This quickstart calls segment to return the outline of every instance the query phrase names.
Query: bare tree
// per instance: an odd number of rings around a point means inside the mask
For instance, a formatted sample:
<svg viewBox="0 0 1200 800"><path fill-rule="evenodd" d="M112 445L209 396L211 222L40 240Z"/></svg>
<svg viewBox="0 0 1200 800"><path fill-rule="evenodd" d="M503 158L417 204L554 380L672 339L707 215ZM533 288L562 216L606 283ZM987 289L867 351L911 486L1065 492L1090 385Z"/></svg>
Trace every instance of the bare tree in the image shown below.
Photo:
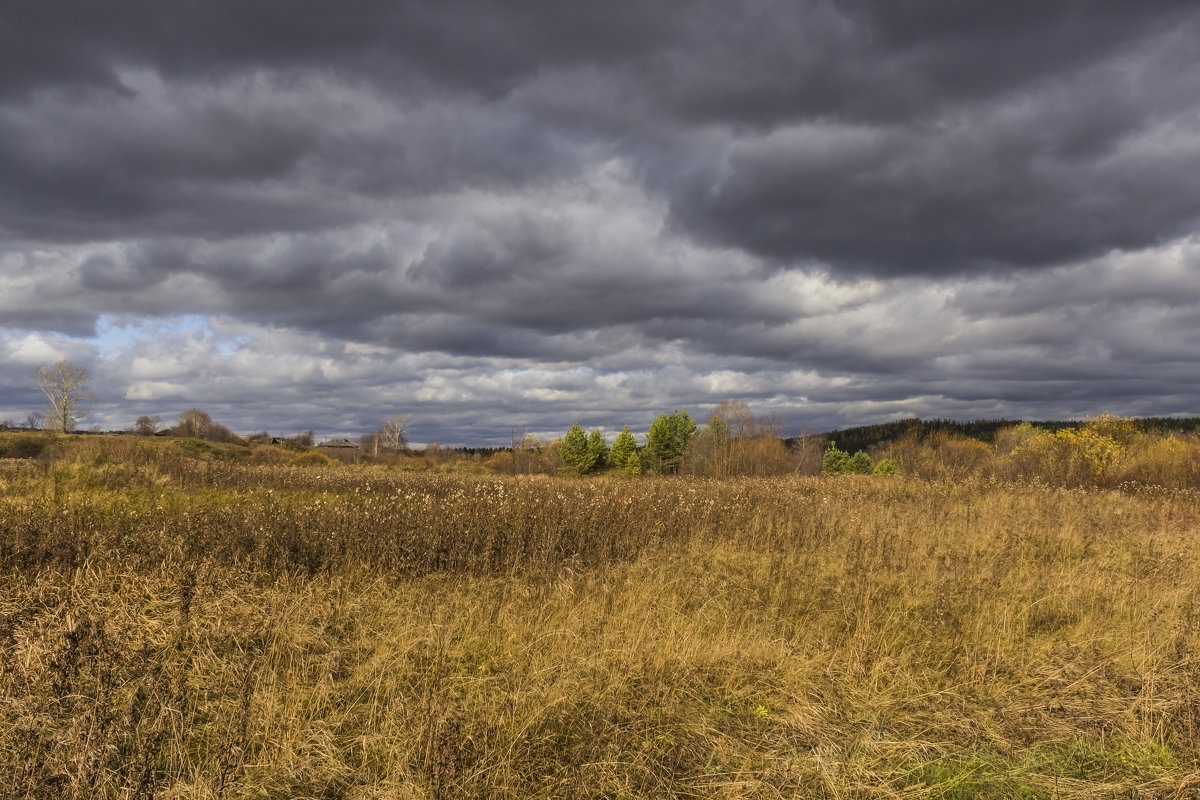
<svg viewBox="0 0 1200 800"><path fill-rule="evenodd" d="M516 472L533 473L542 453L543 444L539 437L526 431L523 438L517 446L518 460L516 464Z"/></svg>
<svg viewBox="0 0 1200 800"><path fill-rule="evenodd" d="M75 429L75 422L87 415L87 411L80 406L81 402L93 400L88 385L91 375L87 368L78 366L68 361L62 360L51 366L38 367L34 375L37 386L47 397L49 402L45 422L48 429L63 432L69 432Z"/></svg>
<svg viewBox="0 0 1200 800"><path fill-rule="evenodd" d="M177 424L170 429L171 434L175 436L196 438L214 442L245 445L246 441L225 426L215 422L207 412L197 408L185 410L180 416Z"/></svg>
<svg viewBox="0 0 1200 800"><path fill-rule="evenodd" d="M41 430L44 424L44 415L40 412L34 411L27 416L24 427L29 430Z"/></svg>
<svg viewBox="0 0 1200 800"><path fill-rule="evenodd" d="M174 435L182 437L207 438L214 423L210 415L197 407L182 412L177 423L171 430Z"/></svg>
<svg viewBox="0 0 1200 800"><path fill-rule="evenodd" d="M161 422L160 417L154 416L142 415L137 418L134 428L134 432L139 435L146 436L152 436L157 433Z"/></svg>
<svg viewBox="0 0 1200 800"><path fill-rule="evenodd" d="M682 468L685 473L711 476L762 475L778 474L789 470L788 453L781 436L781 426L777 418L771 415L756 416L744 401L729 400L718 404L707 417L704 428L690 444Z"/></svg>
<svg viewBox="0 0 1200 800"><path fill-rule="evenodd" d="M404 449L408 443L406 438L410 415L406 413L395 413L388 417L379 432L379 446L386 451L398 452Z"/></svg>
<svg viewBox="0 0 1200 800"><path fill-rule="evenodd" d="M801 474L812 475L820 475L822 468L822 456L829 444L827 436L809 433L804 428L793 440L791 446L792 460L796 471Z"/></svg>

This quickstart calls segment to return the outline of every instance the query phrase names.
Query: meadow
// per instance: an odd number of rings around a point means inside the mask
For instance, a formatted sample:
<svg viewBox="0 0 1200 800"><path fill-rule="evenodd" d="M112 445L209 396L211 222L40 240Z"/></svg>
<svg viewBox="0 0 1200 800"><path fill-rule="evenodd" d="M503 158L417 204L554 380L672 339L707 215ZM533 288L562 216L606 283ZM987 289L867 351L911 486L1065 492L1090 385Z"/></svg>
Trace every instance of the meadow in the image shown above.
<svg viewBox="0 0 1200 800"><path fill-rule="evenodd" d="M310 458L310 466L225 459L220 448L100 437L57 445L35 458L0 459L0 798L1190 798L1200 794L1200 490L1126 482L1114 487L1064 486L978 475L949 478L790 475L756 478L499 476L330 464Z"/></svg>

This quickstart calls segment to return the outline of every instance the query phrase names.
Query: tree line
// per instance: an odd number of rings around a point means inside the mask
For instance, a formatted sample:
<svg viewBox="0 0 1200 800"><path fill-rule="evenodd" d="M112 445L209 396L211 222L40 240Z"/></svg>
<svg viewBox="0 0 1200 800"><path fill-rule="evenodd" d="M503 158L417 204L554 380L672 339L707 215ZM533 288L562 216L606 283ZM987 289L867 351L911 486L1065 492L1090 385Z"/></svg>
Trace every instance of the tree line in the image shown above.
<svg viewBox="0 0 1200 800"><path fill-rule="evenodd" d="M610 444L600 428L587 432L580 423L573 424L562 437L545 444L530 435L514 440L506 453L493 452L487 462L494 469L515 472L545 472L583 475L604 471L616 471L630 475L646 473L707 475L772 474L790 470L790 449L782 442L779 422L773 417L756 417L743 401L722 402L700 423L687 412L677 409L654 418L641 445L627 424ZM34 383L47 399L45 413L31 414L25 427L63 433L73 432L87 413L86 403L92 400L89 370L66 360L37 369ZM312 430L281 439L262 431L242 437L216 421L203 409L193 408L183 411L174 423L166 426L160 416L140 415L128 431L142 436L169 435L232 444L270 443L309 447L314 444ZM409 414L396 413L388 416L378 430L361 436L354 444L357 453L374 459L408 452ZM427 453L442 454L436 443L426 447Z"/></svg>
<svg viewBox="0 0 1200 800"><path fill-rule="evenodd" d="M560 438L545 445L527 435L519 444L514 437L509 460L492 456L493 467L511 466L512 472L560 472L581 475L611 470L635 476L644 473L722 476L780 473L792 469L794 458L781 438L780 423L773 417L757 417L743 401L725 401L713 409L701 425L688 412L677 409L659 415L651 425L641 446L627 424L610 445L600 428L588 432L577 422ZM71 432L87 412L85 403L92 400L89 369L66 361L40 367L34 374L35 383L47 399L46 411L40 415L41 427L54 432ZM311 431L281 440L262 431L243 438L197 407L183 411L174 425L163 429L160 416L139 415L130 432L146 436L163 434L233 444L268 442L306 447L314 445ZM389 416L377 431L361 436L355 444L358 452L373 458L406 452L410 414L396 413ZM827 474L896 472L900 466L889 458L875 465L863 450L851 456L832 443L823 453L821 471ZM427 448L436 454L441 451L435 444Z"/></svg>
<svg viewBox="0 0 1200 800"><path fill-rule="evenodd" d="M54 433L71 433L76 431L78 423L89 414L86 404L94 400L90 390L91 373L89 369L66 360L61 360L51 365L40 366L34 373L34 385L47 399L45 411L30 412L22 426L10 421L0 422L0 429L24 428L28 430L42 430ZM182 412L175 424L164 427L161 416L141 415L127 431L142 436L168 435L228 443L245 443L256 440L277 438L261 432L242 437L212 419L211 415L199 408L191 408ZM397 413L388 417L377 431L360 437L359 444L374 454L403 451L407 446L408 414ZM287 437L289 443L305 446L313 445L313 430Z"/></svg>
<svg viewBox="0 0 1200 800"><path fill-rule="evenodd" d="M721 477L737 475L767 475L793 471L801 454L785 445L780 434L781 424L774 416L756 416L745 402L726 401L718 404L700 423L687 412L677 409L653 419L641 446L627 424L609 445L600 428L587 432L580 423L573 424L562 437L544 444L529 435L519 443L514 436L510 471L574 474L583 475L607 471L636 475L647 473ZM501 459L493 457L494 466L504 468Z"/></svg>
<svg viewBox="0 0 1200 800"><path fill-rule="evenodd" d="M1105 413L1082 422L1016 423L988 420L965 423L911 420L783 440L777 418L755 415L743 401L728 401L717 405L702 423L678 409L655 418L640 445L627 424L610 444L600 428L589 432L576 422L562 436L544 444L535 436L514 437L509 448L442 449L435 442L419 453L410 452L407 443L408 414L391 414L377 430L359 438L354 456L412 467L496 472L587 475L605 471L634 475L649 473L720 477L798 472L805 474L904 474L924 478L993 477L1071 486L1143 484L1200 487L1200 418L1124 418ZM311 430L282 440L261 432L242 438L200 409L191 408L167 429L157 416L140 416L130 431L144 435L170 435L240 445L267 443L285 445L284 451L256 448L246 456L254 463L327 464L330 458L309 448L314 444ZM26 427L69 433L86 414L89 372L66 361L38 368L34 380L47 399L46 412L31 414ZM11 437L0 446L0 455L33 456L54 437ZM17 427L2 421L0 429Z"/></svg>

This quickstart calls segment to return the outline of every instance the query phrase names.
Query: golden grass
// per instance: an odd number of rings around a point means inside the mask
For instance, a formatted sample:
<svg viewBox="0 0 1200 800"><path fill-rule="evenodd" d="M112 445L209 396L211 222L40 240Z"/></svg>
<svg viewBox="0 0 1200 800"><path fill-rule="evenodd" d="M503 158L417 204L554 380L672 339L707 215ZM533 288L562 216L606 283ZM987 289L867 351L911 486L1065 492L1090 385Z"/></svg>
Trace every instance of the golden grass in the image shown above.
<svg viewBox="0 0 1200 800"><path fill-rule="evenodd" d="M4 462L0 473L0 797L322 798L779 797L853 798L1194 797L1200 790L1200 492L1071 490L992 482L941 483L865 478L558 480L391 473L367 470L170 462L155 457L85 451L54 463Z"/></svg>

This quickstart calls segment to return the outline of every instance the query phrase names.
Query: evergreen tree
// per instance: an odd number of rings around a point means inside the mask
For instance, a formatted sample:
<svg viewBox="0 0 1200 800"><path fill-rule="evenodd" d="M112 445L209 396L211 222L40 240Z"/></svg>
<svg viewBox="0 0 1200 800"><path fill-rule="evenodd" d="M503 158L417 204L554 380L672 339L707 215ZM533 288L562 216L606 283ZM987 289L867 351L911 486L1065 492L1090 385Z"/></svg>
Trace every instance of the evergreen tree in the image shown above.
<svg viewBox="0 0 1200 800"><path fill-rule="evenodd" d="M831 442L825 451L822 458L822 467L821 471L823 475L834 475L845 474L851 471L850 466L851 456L837 447L836 442Z"/></svg>
<svg viewBox="0 0 1200 800"><path fill-rule="evenodd" d="M562 440L559 452L563 463L581 474L589 470L591 465L588 449L588 439L581 425L577 423L572 425Z"/></svg>
<svg viewBox="0 0 1200 800"><path fill-rule="evenodd" d="M590 462L588 469L600 469L607 465L609 456L609 448L605 439L602 433L598 428L591 432L587 442L587 454Z"/></svg>
<svg viewBox="0 0 1200 800"><path fill-rule="evenodd" d="M677 471L692 437L696 433L697 424L686 411L681 413L676 409L671 415L662 414L655 421L648 432L644 456L645 466L657 473L672 473Z"/></svg>
<svg viewBox="0 0 1200 800"><path fill-rule="evenodd" d="M636 440L630 430L627 424L613 442L609 455L609 461L615 469L625 469L629 458L637 453L637 445Z"/></svg>
<svg viewBox="0 0 1200 800"><path fill-rule="evenodd" d="M870 474L873 466L870 457L864 451L859 450L849 459L849 472L856 474Z"/></svg>
<svg viewBox="0 0 1200 800"><path fill-rule="evenodd" d="M623 468L626 473L635 476L641 474L641 461L636 449L628 457Z"/></svg>

